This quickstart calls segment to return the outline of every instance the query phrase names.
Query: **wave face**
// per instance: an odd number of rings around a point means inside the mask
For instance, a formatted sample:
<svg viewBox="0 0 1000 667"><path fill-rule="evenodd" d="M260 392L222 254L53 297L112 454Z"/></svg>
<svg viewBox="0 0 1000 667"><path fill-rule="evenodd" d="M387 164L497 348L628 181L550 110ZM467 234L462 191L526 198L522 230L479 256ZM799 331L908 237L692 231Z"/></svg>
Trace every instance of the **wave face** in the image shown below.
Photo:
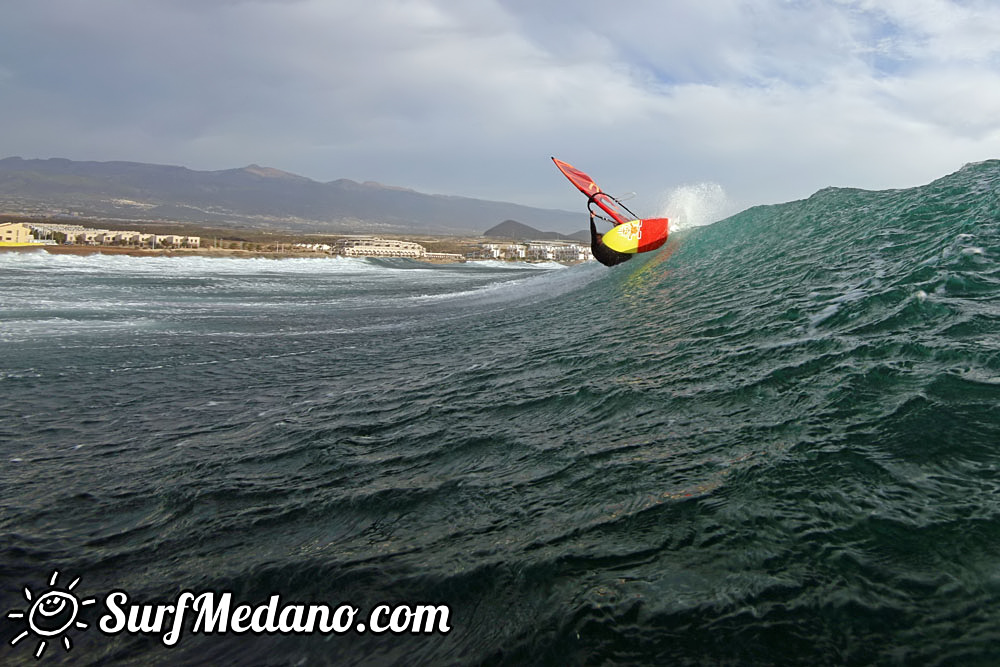
<svg viewBox="0 0 1000 667"><path fill-rule="evenodd" d="M25 606L21 588L57 569L91 595L124 588L137 601L172 601L180 589L231 591L236 599L260 605L276 592L285 600L352 604L368 611L379 603L448 604L453 630L446 635L247 636L190 634L169 651L155 637L103 636L95 628L76 634L72 653L51 646L45 659L127 664L985 664L1000 661L1000 476L1000 161L976 164L922 188L881 192L827 189L804 201L751 209L719 223L676 233L660 253L609 270L595 264L564 268L498 264L429 266L402 260L233 260L0 254L0 559L4 610ZM7 624L0 659L33 661Z"/></svg>

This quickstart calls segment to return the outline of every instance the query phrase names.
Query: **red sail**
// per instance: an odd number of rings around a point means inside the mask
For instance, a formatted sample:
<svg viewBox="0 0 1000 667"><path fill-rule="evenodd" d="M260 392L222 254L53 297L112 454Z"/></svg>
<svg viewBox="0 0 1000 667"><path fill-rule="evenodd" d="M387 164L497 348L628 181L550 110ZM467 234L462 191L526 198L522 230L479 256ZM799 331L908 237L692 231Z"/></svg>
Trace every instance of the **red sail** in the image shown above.
<svg viewBox="0 0 1000 667"><path fill-rule="evenodd" d="M602 192L590 176L567 163L552 157L553 161L559 170L584 194L610 216L620 225L629 221L634 217L622 211L613 198Z"/></svg>

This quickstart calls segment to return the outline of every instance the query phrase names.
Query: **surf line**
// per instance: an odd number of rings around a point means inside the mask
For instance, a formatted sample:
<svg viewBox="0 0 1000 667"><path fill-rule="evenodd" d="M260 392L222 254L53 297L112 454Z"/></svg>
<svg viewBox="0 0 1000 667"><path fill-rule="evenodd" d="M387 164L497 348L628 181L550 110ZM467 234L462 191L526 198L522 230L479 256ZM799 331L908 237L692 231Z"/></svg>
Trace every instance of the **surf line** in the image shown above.
<svg viewBox="0 0 1000 667"><path fill-rule="evenodd" d="M129 604L129 596L124 590L114 590L106 596L104 603L109 613L100 618L98 626L104 635L113 636L121 633L159 635L164 646L174 646L180 641L188 612L196 614L191 630L192 634L311 634L316 633L341 635L350 632L432 634L449 632L450 608L446 605L377 605L364 620L357 622L361 609L350 604L342 604L335 607L321 603L294 603L282 605L279 594L272 594L267 603L254 606L246 604L233 605L233 594L227 590L221 593L182 591L173 604Z"/></svg>

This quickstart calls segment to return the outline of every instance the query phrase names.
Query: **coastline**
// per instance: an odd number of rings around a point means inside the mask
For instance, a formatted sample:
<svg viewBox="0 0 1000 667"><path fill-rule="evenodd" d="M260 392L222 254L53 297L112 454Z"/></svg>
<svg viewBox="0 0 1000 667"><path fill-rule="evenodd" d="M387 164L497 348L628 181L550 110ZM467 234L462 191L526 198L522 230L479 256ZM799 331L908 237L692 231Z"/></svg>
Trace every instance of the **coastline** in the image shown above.
<svg viewBox="0 0 1000 667"><path fill-rule="evenodd" d="M176 248L164 249L134 248L111 246L52 245L39 244L35 246L18 246L0 247L0 252L34 252L40 250L53 254L86 256L98 254L109 255L123 255L135 257L190 257L195 256L238 259L263 258L275 259L292 258L328 258L333 259L338 256L320 252L281 250L283 251L254 251L238 249L208 248ZM438 261L417 259L413 261L425 261L429 263L453 263Z"/></svg>
<svg viewBox="0 0 1000 667"><path fill-rule="evenodd" d="M0 251L33 252L41 249L50 254L86 256L95 254L140 257L195 257L245 259L253 258L284 259L288 258L383 257L402 256L424 264L439 265L490 260L533 263L553 262L569 266L589 260L589 249L576 242L557 241L555 249L550 241L502 239L474 236L426 236L388 237L299 234L287 231L251 229L219 229L186 225L169 228L152 225L131 225L134 229L119 229L122 225L103 220L78 220L95 226L69 225L59 220L21 221L0 214L0 219L12 219L3 225L17 228L18 236L13 239L11 230L5 231L5 240L23 241L30 233L32 240L45 239L37 243L0 243Z"/></svg>
<svg viewBox="0 0 1000 667"><path fill-rule="evenodd" d="M183 248L161 249L133 248L110 246L52 245L38 244L37 246L14 246L0 247L0 252L35 252L41 249L51 254L86 256L99 254L108 255L122 255L136 257L205 257L235 259L256 259L321 258L336 259L341 256L318 252L298 251L253 251L237 249L207 248L189 249ZM434 264L473 263L479 261L489 261L475 259L455 260L412 258L412 261ZM556 262L567 265L572 265L580 262ZM520 260L527 263L536 263L529 260Z"/></svg>

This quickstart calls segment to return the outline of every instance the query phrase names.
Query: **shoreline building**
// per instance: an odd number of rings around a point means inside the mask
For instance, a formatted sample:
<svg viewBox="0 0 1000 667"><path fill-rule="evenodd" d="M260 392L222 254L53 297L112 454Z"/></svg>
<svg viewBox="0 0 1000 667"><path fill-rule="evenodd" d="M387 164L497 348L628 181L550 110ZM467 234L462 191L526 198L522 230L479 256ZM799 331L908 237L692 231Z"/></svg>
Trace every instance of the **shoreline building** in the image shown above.
<svg viewBox="0 0 1000 667"><path fill-rule="evenodd" d="M343 256L352 257L389 257L424 258L426 254L426 249L417 243L369 236L355 236L338 239L335 243L335 252Z"/></svg>
<svg viewBox="0 0 1000 667"><path fill-rule="evenodd" d="M489 259L511 261L551 261L575 263L589 261L593 259L589 245L579 243L552 241L526 241L519 243L480 243L478 251L470 253L469 257L475 259Z"/></svg>
<svg viewBox="0 0 1000 667"><path fill-rule="evenodd" d="M18 246L35 244L36 240L30 227L22 223L5 223L0 225L0 245L5 246Z"/></svg>
<svg viewBox="0 0 1000 667"><path fill-rule="evenodd" d="M499 260L522 260L526 259L526 245L517 243L484 243L480 245L479 258Z"/></svg>
<svg viewBox="0 0 1000 667"><path fill-rule="evenodd" d="M43 223L35 223L30 225L35 234L43 237L54 238L58 236L63 244L99 246L119 246L149 248L186 248L195 249L200 248L201 237L171 234L161 235L130 230L112 230L87 228L80 225L74 225Z"/></svg>

